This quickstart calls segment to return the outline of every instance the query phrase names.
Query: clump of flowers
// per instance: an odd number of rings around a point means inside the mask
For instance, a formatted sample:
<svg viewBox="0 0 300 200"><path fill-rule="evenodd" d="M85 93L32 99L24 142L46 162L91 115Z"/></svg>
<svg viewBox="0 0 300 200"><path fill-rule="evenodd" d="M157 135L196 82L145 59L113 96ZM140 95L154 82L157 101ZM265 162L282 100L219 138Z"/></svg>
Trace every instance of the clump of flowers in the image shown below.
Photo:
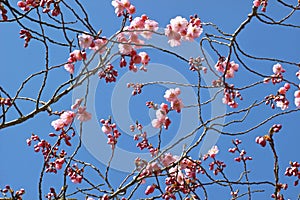
<svg viewBox="0 0 300 200"><path fill-rule="evenodd" d="M3 21L7 21L8 17L7 16L7 11L3 5L4 4L0 3L0 13L2 17Z"/></svg>
<svg viewBox="0 0 300 200"><path fill-rule="evenodd" d="M282 125L280 124L275 124L269 129L269 133L267 135L261 136L256 137L255 142L259 144L263 147L267 146L266 145L267 140L268 142L272 142L273 141L272 136L273 138L273 134L278 132L282 129Z"/></svg>
<svg viewBox="0 0 300 200"><path fill-rule="evenodd" d="M298 162L292 162L292 161L288 164L290 164L290 166L286 168L285 175L286 176L291 177L293 177L291 176L296 177L296 180L294 182L294 186L297 186L299 182L300 178L300 163Z"/></svg>
<svg viewBox="0 0 300 200"><path fill-rule="evenodd" d="M112 7L113 5L115 9L115 13L116 13L118 17L123 16L121 15L126 16L128 14L134 14L136 10L135 8L136 7L132 5L129 0L113 0L111 4L112 4Z"/></svg>
<svg viewBox="0 0 300 200"><path fill-rule="evenodd" d="M86 60L86 52L78 50L74 50L74 51L70 53L67 63L64 66L65 70L67 71L71 74L75 73L74 72L74 65L77 61Z"/></svg>
<svg viewBox="0 0 300 200"><path fill-rule="evenodd" d="M257 8L260 6L262 6L262 7L261 11L264 12L266 12L266 8L268 4L268 0L254 0L253 2L253 6Z"/></svg>
<svg viewBox="0 0 300 200"><path fill-rule="evenodd" d="M202 65L202 63L204 60L204 58L196 57L198 58L192 58L192 56L189 60L189 62L190 68L188 68L192 71L199 71L201 70L205 73L207 73L207 68Z"/></svg>
<svg viewBox="0 0 300 200"><path fill-rule="evenodd" d="M288 108L289 104L289 102L287 98L286 97L286 92L290 89L290 85L289 83L285 83L284 86L279 88L276 95L271 94L266 97L265 96L266 104L266 105L270 104L272 109L276 108L274 103L276 103L276 107L280 107L282 111L283 110L286 110Z"/></svg>
<svg viewBox="0 0 300 200"><path fill-rule="evenodd" d="M32 37L31 33L27 30L23 29L21 29L20 32L20 38L24 38L25 42L24 45L25 49L28 45Z"/></svg>
<svg viewBox="0 0 300 200"><path fill-rule="evenodd" d="M24 11L28 11L32 8L34 8L41 7L45 9L43 9L43 13L47 13L51 11L51 15L53 16L57 16L61 13L59 5L59 1L47 0L42 0L38 1L34 0L21 0L23 1L18 1L17 5L18 5L19 9L20 8ZM52 10L50 9L51 5L52 4L53 4L53 8Z"/></svg>
<svg viewBox="0 0 300 200"><path fill-rule="evenodd" d="M235 61L228 62L227 58L221 57L218 61L216 65L215 66L216 70L222 73L223 74L225 74L225 78L232 78L234 77L234 73L238 71L239 65L234 62Z"/></svg>
<svg viewBox="0 0 300 200"><path fill-rule="evenodd" d="M235 147L233 148L229 148L228 152L229 151L231 153L233 153L238 152L239 154L239 156L233 159L237 162L243 161L244 162L248 160L252 160L252 157L250 156L244 156L246 155L246 151L244 149L240 149L239 145L243 142L242 141L238 139L234 140L231 142L233 143Z"/></svg>
<svg viewBox="0 0 300 200"><path fill-rule="evenodd" d="M9 199L11 199L22 200L23 198L24 193L25 195L25 189L22 188L16 191L15 191L10 187L12 186L6 185L5 188L1 189L0 190L0 191L4 197L7 197L7 193L9 193L11 197L12 198L8 198ZM7 198L3 198L3 199L7 199Z"/></svg>
<svg viewBox="0 0 300 200"><path fill-rule="evenodd" d="M12 104L11 99L9 98L4 98L0 97L0 105L2 105L11 106Z"/></svg>
<svg viewBox="0 0 300 200"><path fill-rule="evenodd" d="M236 108L238 107L238 103L236 102L236 98L239 98L241 100L243 99L241 95L238 91L234 89L234 85L232 84L228 85L230 84L225 83L225 87L223 92L224 96L222 99L223 103L226 104L232 108Z"/></svg>
<svg viewBox="0 0 300 200"><path fill-rule="evenodd" d="M268 77L264 79L264 83L269 83L270 81L271 80L273 84L279 83L282 82L283 78L283 74L285 71L285 70L282 66L282 65L278 63L272 66L274 67L272 69L274 74L269 77Z"/></svg>
<svg viewBox="0 0 300 200"><path fill-rule="evenodd" d="M114 149L116 144L117 144L117 141L121 134L118 130L116 125L115 123L111 123L111 119L106 119L108 120L101 119L100 121L102 124L102 129L101 127L102 132L106 134L107 136L107 144L111 145L111 148Z"/></svg>
<svg viewBox="0 0 300 200"><path fill-rule="evenodd" d="M195 16L191 16L189 21L188 21L180 16L178 16L175 18L170 20L170 22L165 29L165 34L168 38L169 39L168 43L169 43L171 47L179 46L180 45L182 40L192 41L196 38L200 37L200 36L203 31L203 27L202 29L201 21L196 14Z"/></svg>

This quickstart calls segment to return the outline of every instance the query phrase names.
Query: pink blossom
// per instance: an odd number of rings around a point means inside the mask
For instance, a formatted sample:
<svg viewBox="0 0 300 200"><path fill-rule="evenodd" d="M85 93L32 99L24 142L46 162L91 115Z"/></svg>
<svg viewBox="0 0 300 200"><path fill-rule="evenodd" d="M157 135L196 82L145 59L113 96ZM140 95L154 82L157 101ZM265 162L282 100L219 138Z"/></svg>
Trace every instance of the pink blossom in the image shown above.
<svg viewBox="0 0 300 200"><path fill-rule="evenodd" d="M177 99L173 101L171 101L171 107L172 109L177 111L179 114L181 111L181 110L184 106L184 105L181 99Z"/></svg>
<svg viewBox="0 0 300 200"><path fill-rule="evenodd" d="M253 3L254 7L259 7L260 5L260 0L254 0Z"/></svg>
<svg viewBox="0 0 300 200"><path fill-rule="evenodd" d="M58 158L60 159L56 159L55 162L55 168L57 169L61 169L63 164L64 164L65 159L63 158Z"/></svg>
<svg viewBox="0 0 300 200"><path fill-rule="evenodd" d="M70 53L70 57L69 60L70 62L74 62L84 60L86 59L86 53L84 52L79 51L81 50L74 50L74 51Z"/></svg>
<svg viewBox="0 0 300 200"><path fill-rule="evenodd" d="M109 125L103 124L102 129L101 127L102 132L107 133L105 134L109 134L112 130L112 129Z"/></svg>
<svg viewBox="0 0 300 200"><path fill-rule="evenodd" d="M141 58L141 63L146 66L147 64L148 66L148 64L150 60L150 59L149 55L145 52L141 52L138 54Z"/></svg>
<svg viewBox="0 0 300 200"><path fill-rule="evenodd" d="M207 154L212 158L214 158L219 151L218 147L217 146L213 146L208 152Z"/></svg>
<svg viewBox="0 0 300 200"><path fill-rule="evenodd" d="M129 14L134 14L135 12L135 7L132 5L131 4L129 0L113 0L112 3L112 4L115 8L115 12L117 15L119 17L124 14L125 9Z"/></svg>
<svg viewBox="0 0 300 200"><path fill-rule="evenodd" d="M157 22L153 20L147 19L145 22L144 29L149 31L143 31L141 34L144 38L149 39L150 39L152 35L152 31L157 31L158 29L158 24Z"/></svg>
<svg viewBox="0 0 300 200"><path fill-rule="evenodd" d="M75 73L74 72L74 64L70 63L68 63L64 65L65 70L69 72L71 74Z"/></svg>
<svg viewBox="0 0 300 200"><path fill-rule="evenodd" d="M170 102L173 101L177 100L178 94L179 96L181 92L180 88L176 88L174 89L172 88L165 91L165 93L164 98L168 101Z"/></svg>
<svg viewBox="0 0 300 200"><path fill-rule="evenodd" d="M203 31L204 30L200 27L202 26L196 26L192 24L189 24L187 30L187 32L184 38L189 41L193 41L194 39L199 37Z"/></svg>
<svg viewBox="0 0 300 200"><path fill-rule="evenodd" d="M273 68L273 73L275 74L279 74L285 72L285 68L284 70L282 66L281 65L281 64L278 63L274 65Z"/></svg>
<svg viewBox="0 0 300 200"><path fill-rule="evenodd" d="M144 41L139 39L138 35L139 34L133 33L128 34L130 35L129 37L129 41L127 42L134 44L135 46L135 48L140 48L142 44L143 46L144 42Z"/></svg>
<svg viewBox="0 0 300 200"><path fill-rule="evenodd" d="M175 162L178 160L178 157L174 156L170 153L166 153L161 159L161 163L164 164L162 165L166 167Z"/></svg>
<svg viewBox="0 0 300 200"><path fill-rule="evenodd" d="M300 98L296 98L295 97L294 102L297 108L298 107L299 109L300 105Z"/></svg>
<svg viewBox="0 0 300 200"><path fill-rule="evenodd" d="M266 141L264 137L260 136L259 136L257 137L256 137L255 141L257 141L255 142L259 144L263 147L267 146L266 145Z"/></svg>
<svg viewBox="0 0 300 200"><path fill-rule="evenodd" d="M188 25L188 21L184 18L180 17L182 16L178 16L175 18L170 20L170 25L171 23L172 30L178 33L180 33L186 30L186 28Z"/></svg>
<svg viewBox="0 0 300 200"><path fill-rule="evenodd" d="M82 103L83 99L82 98L80 99L76 99L75 102L71 107L72 111L73 110L77 109L80 105Z"/></svg>
<svg viewBox="0 0 300 200"><path fill-rule="evenodd" d="M184 183L184 176L181 170L178 169L178 166L174 167L173 167L169 169L169 172L172 177L176 178L176 180L179 184L183 185Z"/></svg>
<svg viewBox="0 0 300 200"><path fill-rule="evenodd" d="M179 46L181 43L180 38L181 40L181 35L177 32L176 32L173 30L172 29L171 25L168 25L165 29L165 34L168 38L169 39L168 43L169 43L171 47Z"/></svg>
<svg viewBox="0 0 300 200"><path fill-rule="evenodd" d="M89 48L93 41L93 37L89 35L85 34L80 35L78 36L79 42L80 47L85 49Z"/></svg>
<svg viewBox="0 0 300 200"><path fill-rule="evenodd" d="M297 78L300 79L300 69L296 74Z"/></svg>
<svg viewBox="0 0 300 200"><path fill-rule="evenodd" d="M66 111L64 112L60 115L60 119L62 119L65 125L66 126L70 124L70 122L71 124L73 120L76 115L74 112L70 111Z"/></svg>
<svg viewBox="0 0 300 200"><path fill-rule="evenodd" d="M77 119L81 121L82 122L87 121L91 119L91 114L86 111L86 107L81 107L81 105L78 109L77 114Z"/></svg>
<svg viewBox="0 0 300 200"><path fill-rule="evenodd" d="M99 54L103 54L106 50L107 49L106 45L107 43L107 39L103 38L105 39L98 39L94 40L93 46L92 46L89 48L95 51L98 51Z"/></svg>
<svg viewBox="0 0 300 200"><path fill-rule="evenodd" d="M121 43L118 45L119 51L122 54L127 55L131 53L133 49L132 45L130 45L128 39L126 38L124 33L122 33L117 36L117 41Z"/></svg>
<svg viewBox="0 0 300 200"><path fill-rule="evenodd" d="M154 191L156 187L156 185L152 184L154 185L150 185L146 188L145 193L147 195L148 195L154 192Z"/></svg>
<svg viewBox="0 0 300 200"><path fill-rule="evenodd" d="M160 128L163 124L163 122L158 120L159 119L153 119L151 122L152 126L155 128Z"/></svg>
<svg viewBox="0 0 300 200"><path fill-rule="evenodd" d="M52 120L51 124L54 128L56 131L61 130L65 125L64 120L60 119L58 119L53 121Z"/></svg>

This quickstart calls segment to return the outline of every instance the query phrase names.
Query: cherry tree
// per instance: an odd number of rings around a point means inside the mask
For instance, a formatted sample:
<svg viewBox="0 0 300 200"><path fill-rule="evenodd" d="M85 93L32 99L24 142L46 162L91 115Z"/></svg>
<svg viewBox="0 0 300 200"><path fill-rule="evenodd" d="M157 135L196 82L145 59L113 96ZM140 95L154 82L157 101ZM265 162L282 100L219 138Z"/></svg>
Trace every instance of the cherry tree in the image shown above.
<svg viewBox="0 0 300 200"><path fill-rule="evenodd" d="M18 42L7 41L8 46L2 47L3 55L9 55L11 62L3 58L0 83L0 126L2 137L7 137L12 130L21 131L23 144L31 152L32 158L24 158L8 164L18 166L23 173L36 173L35 186L10 182L0 182L1 193L4 199L27 199L26 195L40 199L144 199L299 199L300 158L295 145L299 139L296 121L299 115L300 99L300 73L298 60L287 52L273 53L281 45L272 45L273 41L289 43L289 50L295 55L298 39L295 34L300 28L297 18L300 7L300 1L276 1L258 0L240 3L245 11L237 26L228 21L231 29L227 30L215 22L219 18L225 18L230 10L213 13L215 18L210 19L200 13L183 16L179 10L176 16L163 15L169 20L154 18L145 12L146 6L137 1L115 0L104 2L89 2L57 0L24 0L18 1L0 0L1 20L1 37L6 41L5 31L9 29L20 37L13 38ZM101 12L101 5L109 10L113 23L106 27L95 22L97 12ZM39 160L34 172L22 167L22 163L32 159ZM128 119L122 110L132 107L134 119ZM5 165L12 149L1 149ZM282 38L271 38L274 30L283 33ZM25 66L10 66L20 58ZM22 127L30 125L30 131L24 133ZM14 70L15 76L7 72L8 68ZM249 41L255 48L246 49ZM89 144L98 149L97 156ZM158 7L159 2L146 2ZM18 54L10 54L14 46ZM87 156L87 149L96 157ZM112 101L112 111L106 111ZM18 146L14 146L14 153L19 152ZM265 30L265 35L255 29ZM98 8L90 8L97 3ZM99 100L94 96L99 93ZM228 1L231 7L234 2Z"/></svg>

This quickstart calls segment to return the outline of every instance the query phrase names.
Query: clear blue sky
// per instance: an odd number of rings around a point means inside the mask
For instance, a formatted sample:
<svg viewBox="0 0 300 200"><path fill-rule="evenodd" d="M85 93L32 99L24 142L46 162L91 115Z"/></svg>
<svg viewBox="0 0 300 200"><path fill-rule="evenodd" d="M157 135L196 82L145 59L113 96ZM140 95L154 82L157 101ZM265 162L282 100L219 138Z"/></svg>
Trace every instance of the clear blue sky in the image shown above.
<svg viewBox="0 0 300 200"><path fill-rule="evenodd" d="M33 152L33 148L26 145L26 140L33 133L46 138L49 132L54 132L50 124L56 117L49 117L44 113L20 125L0 130L0 152L2 156L0 171L0 188L7 184L16 189L23 187L27 192L23 199L37 199L37 182L42 166L42 155ZM222 1L213 0L209 1L171 1L146 0L142 1L132 1L137 10L135 17L145 13L152 19L158 21L162 28L168 24L170 19L179 15L186 18L197 13L203 22L213 22L226 32L231 33L247 18L247 14L251 12L252 1L236 1L232 0ZM262 148L253 141L257 136L266 134L269 127L275 123L283 123L283 129L275 138L276 144L280 158L280 174L283 175L289 161L300 161L298 144L300 140L298 126L299 112L283 117L279 117L250 133L239 138L244 141L243 146L247 152L254 160L249 163L251 181L273 180L272 163L273 159L270 148ZM41 70L44 62L44 55L40 52L41 45L32 40L27 49L23 49L23 40L18 38L20 28L16 24L0 23L0 42L1 46L0 53L1 62L0 85L13 94L25 78L34 72ZM299 29L282 28L262 25L256 19L241 33L237 39L243 49L253 55L265 57L269 56L299 62ZM103 35L108 37L117 31L122 19L115 17L114 10L109 1L102 1L90 0L89 3L84 3L89 14L92 25L97 29L103 29ZM155 86L151 88L146 88L142 95L130 100L130 108L131 116L134 120L138 118L147 125L151 120L148 116L153 116L144 105L145 101L154 98L160 104L163 100L162 96L166 87ZM100 80L98 87L99 92L95 96L97 116L92 116L96 119L104 118L113 113L110 107L110 100L114 84L106 85ZM165 54L155 52L150 50L151 62L174 67L187 81L195 84L196 79L193 73L183 69L186 65L170 56ZM230 141L236 137L221 136L217 144L220 149L220 159L227 161L228 167L227 172L235 179L242 169L240 164L229 162L235 158L226 151L232 146ZM225 130L231 132L237 132L255 124L275 112L280 112L278 107L274 112L267 105L252 111L247 122L242 125ZM267 89L274 94L279 86L269 86L256 87L243 95L244 99L240 106L250 105L256 98L260 100L269 94ZM52 93L59 82L68 78L66 71L62 70L57 75L50 77L49 85L46 89L45 98ZM50 64L55 65L64 62L68 57L68 52L58 49L51 49L50 54ZM271 74L274 62L253 62L246 59L250 67L266 74ZM257 77L250 75L241 67L236 76L236 84L242 86L255 81ZM34 97L41 81L41 77L31 81L20 95ZM135 144L131 139L127 131L120 139L120 148L134 152L139 152L134 148ZM96 159L84 146L79 153L78 157L103 168L103 164ZM281 182L290 184L288 192L284 192L287 198L295 199L299 193L299 188L292 187L291 180L281 176ZM163 137L166 146L171 139L171 132L178 130L180 117L174 114L174 122ZM57 190L60 189L61 179L59 175L50 175L45 176L47 182L44 186L44 192L48 191L46 187L55 183ZM271 1L267 13L278 18L287 15L287 9L280 10ZM68 109L72 103L72 98L70 94L52 108L56 110ZM213 187L208 187L211 194L210 199L230 198L226 190L216 194ZM294 75L297 69L287 65L282 65L286 69L287 78L297 83L297 79ZM117 185L126 173L122 172L112 171L110 179ZM252 199L268 199L274 188L268 187L263 188L268 191L263 194L257 194ZM295 87L290 90L290 105L291 109L295 108L292 97ZM207 49L212 58L216 62L218 57ZM23 109L29 111L31 105L23 104ZM126 70L122 69L120 73L119 79L125 74ZM213 29L204 27L205 33ZM95 181L100 180L95 177L90 177ZM240 169L238 173L231 169ZM227 55L223 48L221 52ZM15 5L17 1L11 1ZM295 18L289 22L295 22Z"/></svg>

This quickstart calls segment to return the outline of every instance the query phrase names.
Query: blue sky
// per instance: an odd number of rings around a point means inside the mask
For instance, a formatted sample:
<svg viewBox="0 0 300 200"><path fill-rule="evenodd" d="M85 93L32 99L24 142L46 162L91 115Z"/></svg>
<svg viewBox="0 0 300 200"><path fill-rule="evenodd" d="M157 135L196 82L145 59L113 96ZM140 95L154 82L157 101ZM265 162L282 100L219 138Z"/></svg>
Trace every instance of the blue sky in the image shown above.
<svg viewBox="0 0 300 200"><path fill-rule="evenodd" d="M16 189L23 187L27 192L23 199L37 199L37 182L42 165L42 155L33 152L33 148L26 145L26 140L33 133L46 138L49 132L54 132L50 124L56 117L42 113L22 124L2 130L0 130L0 152L2 156L0 171L0 188L7 184ZM212 0L208 1L171 1L146 0L142 1L132 1L137 10L135 17L145 13L152 19L158 21L162 28L168 24L170 19L179 15L187 18L191 15L197 14L203 22L212 22L220 27L225 32L232 33L247 18L247 14L251 12L252 1L237 1L233 0L223 1ZM299 112L276 118L250 133L239 137L243 142L243 146L247 153L255 159L249 163L250 176L253 181L273 180L272 164L273 160L270 148L262 148L254 142L256 137L266 134L268 129L275 123L283 123L283 130L274 137L280 159L280 174L282 175L289 161L300 161L299 151L297 147L300 138L298 128ZM24 79L34 72L41 70L44 63L44 58L41 50L42 46L33 40L27 49L23 48L23 40L18 38L20 27L15 23L0 23L0 41L1 45L0 54L1 61L0 86L13 94L17 90ZM264 25L254 19L237 38L241 48L250 54L263 57L274 57L295 62L299 62L299 52L300 40L298 39L299 29L295 29ZM90 0L88 4L83 2L90 17L91 24L97 29L103 29L103 35L108 37L117 31L122 19L115 17L114 10L109 1L105 2ZM150 88L146 87L141 95L131 99L129 109L133 120L137 119L148 125L154 114L144 106L145 101L152 99L160 103L164 100L162 96L167 87L174 87L157 85ZM106 85L101 79L97 86L95 96L95 104L87 108L95 106L96 120L112 115L111 98L116 84ZM190 83L196 83L195 74L187 70L186 64L169 55L149 50L152 62L170 67L183 76ZM230 141L236 137L221 136L217 144L220 149L219 159L227 161L228 167L227 173L234 179L238 177L241 170L241 165L230 161L235 158L226 151L232 146ZM237 132L243 130L275 113L280 111L279 107L273 110L266 106L262 106L251 112L246 122L239 126L232 126L224 130L230 132ZM275 93L281 84L274 86L270 84L255 87L242 94L244 100L240 102L241 106L247 106L255 100L261 100L270 93ZM51 76L43 98L49 97L57 86L64 80L68 80L68 75L63 69ZM260 79L241 67L233 82L241 87ZM68 57L68 52L64 49L51 46L50 55L50 65L62 64ZM251 68L267 75L272 74L272 67L276 62L267 62L254 61L246 58L245 60ZM21 95L31 97L35 96L41 82L41 78L36 78L29 82ZM180 115L172 114L173 120L169 131L164 132L163 139L165 146L172 138L171 133L176 132L179 127ZM84 146L77 157L103 168L103 164L88 151L90 147ZM266 13L278 19L288 13L288 9L281 9L276 2L270 2ZM139 152L134 148L135 144L130 137L130 133L126 133L122 135L119 147L132 152ZM289 183L289 190L284 193L287 198L295 199L299 193L299 188L293 187L291 180L281 176L281 182ZM72 103L72 95L68 95L52 108L57 111L68 109ZM46 175L47 182L44 186L44 193L49 185L55 185L58 190L62 182L59 175L50 175ZM295 66L283 65L286 70L286 77L298 85L299 81L294 75L298 70ZM214 186L208 188L211 194L208 199L220 199L225 193L229 199L228 190L223 190L219 193L214 192ZM110 179L116 186L120 181L120 177L124 177L126 173L112 170ZM254 199L268 199L274 188L267 186L265 194L255 194ZM292 97L296 88L292 87L289 93L290 109L295 109ZM25 111L30 111L32 104L23 103L21 108ZM210 49L206 48L213 61L216 62L218 58ZM127 70L123 68L120 72L119 80L126 75ZM299 13L287 22L295 24ZM223 55L227 55L227 49L221 47L220 51ZM204 33L209 33L213 28L204 27ZM61 37L56 31L48 31L56 37ZM89 177L95 181L99 180L91 173ZM179 48L173 51L188 52ZM209 113L211 108L207 107L205 111ZM198 151L194 151L194 155L198 156ZM144 75L137 73L137 77ZM12 118L17 113L12 113ZM152 137L153 143L156 137ZM140 197L138 192L136 198Z"/></svg>

